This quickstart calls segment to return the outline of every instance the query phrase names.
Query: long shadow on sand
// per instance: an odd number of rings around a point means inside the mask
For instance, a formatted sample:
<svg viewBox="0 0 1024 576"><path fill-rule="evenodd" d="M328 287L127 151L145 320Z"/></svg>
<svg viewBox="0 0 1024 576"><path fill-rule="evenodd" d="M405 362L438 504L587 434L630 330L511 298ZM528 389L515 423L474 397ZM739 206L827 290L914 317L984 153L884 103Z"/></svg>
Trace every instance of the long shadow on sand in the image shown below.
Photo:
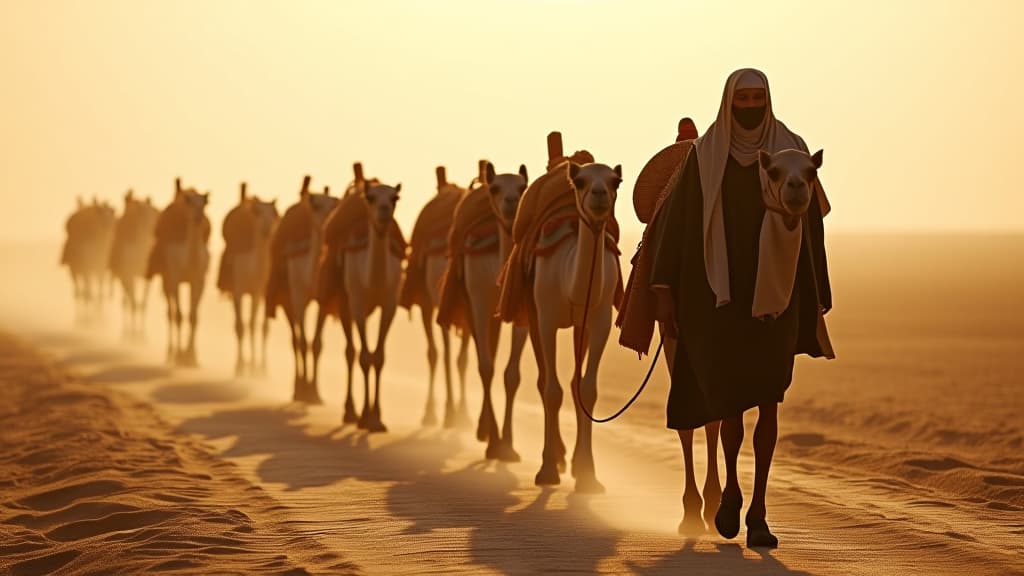
<svg viewBox="0 0 1024 576"><path fill-rule="evenodd" d="M445 551L466 546L462 539L447 535L451 530L469 530L468 554L473 565L486 566L506 574L565 572L591 573L614 570L614 565L603 565L618 554L620 542L630 534L609 526L590 510L588 497L559 494L566 488L541 490L519 485L518 478L506 465L480 461L452 470L445 464L464 449L459 435L438 431L421 431L380 442L350 428L339 428L317 435L310 435L302 421L307 409L297 405L229 410L184 422L178 429L210 440L234 438L236 442L222 454L227 457L268 456L255 469L261 482L281 484L289 491L329 486L347 480L385 483L386 517L366 517L365 505L346 512L343 491L337 500L338 528L356 525L380 534L381 544L388 543L388 553L410 564L444 571L450 562L461 562ZM633 546L644 561L627 565L639 574L713 573L730 574L805 574L791 571L766 553L760 560L746 559L738 545L728 544L697 550L690 544L661 557L656 550L670 549L672 540L661 536L650 546ZM403 520L401 527L387 524L387 518Z"/></svg>

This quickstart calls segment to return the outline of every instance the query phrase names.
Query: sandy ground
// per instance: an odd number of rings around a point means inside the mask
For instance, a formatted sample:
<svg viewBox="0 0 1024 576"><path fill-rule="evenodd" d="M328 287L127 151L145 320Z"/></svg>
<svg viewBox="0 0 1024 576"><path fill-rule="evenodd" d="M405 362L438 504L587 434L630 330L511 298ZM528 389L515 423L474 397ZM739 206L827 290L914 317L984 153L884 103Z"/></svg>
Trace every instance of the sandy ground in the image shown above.
<svg viewBox="0 0 1024 576"><path fill-rule="evenodd" d="M284 326L274 327L269 379L233 378L234 344L229 304L210 293L203 302L199 370L172 370L163 364L162 302L154 298L146 342L124 341L116 308L105 311L106 322L75 327L66 277L56 267L53 247L10 247L2 251L5 270L17 270L24 281L3 286L0 326L47 355L50 368L33 364L32 352L18 351L5 364L4 390L66 374L85 404L116 407L78 425L128 431L107 447L139 438L156 438L158 444L129 448L148 458L124 466L141 473L145 490L170 492L183 471L197 490L181 508L206 511L141 526L114 526L117 539L171 531L153 538L177 540L174 530L222 538L232 527L216 525L219 509L243 512L253 532L229 535L243 552L197 556L207 572L251 566L283 571L292 566L323 574L353 569L367 573L521 573L560 572L743 574L1024 574L1024 409L1019 378L1024 368L1024 272L1005 263L1023 261L1024 238L920 238L850 237L834 241L830 251L837 309L829 316L839 358L835 363L800 359L793 388L785 402L769 497L769 520L783 544L774 552L755 552L711 534L689 542L674 534L680 517L681 471L678 442L662 423L667 384L663 369L634 411L595 432L597 464L607 495L575 497L569 477L558 489L540 490L531 482L539 464L542 430L531 354L524 355L524 383L516 409L516 446L524 461L513 465L489 463L470 434L419 427L426 393L424 342L419 326L400 316L389 344L383 414L391 432L371 437L340 425L342 367L338 329L331 326L322 388L325 406L289 405L291 369ZM98 569L105 537L75 533L69 544L49 534L75 520L58 515L48 525L33 519L75 508L76 502L49 501L47 509L24 510L26 499L56 488L37 467L65 470L58 482L72 482L75 443L44 440L66 427L51 403L22 400L24 392L3 399L22 431L3 437L3 480L22 473L18 484L0 484L0 527L18 562L39 561L76 549L65 570ZM600 413L608 412L632 392L647 364L611 346L602 365ZM9 463L39 451L38 443L69 447L63 454L44 452L24 470ZM202 553L200 548L155 559L128 549L125 561L164 562ZM127 496L110 500L146 511L161 511L159 503ZM751 453L744 449L740 464L746 490L752 475ZM570 411L563 409L563 429L570 447L575 426ZM470 365L470 406L479 406L479 384ZM118 479L116 467L92 472L94 481ZM561 359L567 373L572 356L566 347ZM190 455L169 466L171 452Z"/></svg>

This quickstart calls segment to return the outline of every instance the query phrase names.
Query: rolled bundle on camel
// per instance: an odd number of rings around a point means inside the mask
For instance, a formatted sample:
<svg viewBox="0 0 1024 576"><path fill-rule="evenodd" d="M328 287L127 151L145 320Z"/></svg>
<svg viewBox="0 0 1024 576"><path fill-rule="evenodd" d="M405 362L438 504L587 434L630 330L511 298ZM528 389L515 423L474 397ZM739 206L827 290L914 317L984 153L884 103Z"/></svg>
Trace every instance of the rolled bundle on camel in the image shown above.
<svg viewBox="0 0 1024 576"><path fill-rule="evenodd" d="M199 194L193 189L182 189L179 178L175 180L175 199L160 213L155 230L155 239L148 262L147 279L159 274L162 278L163 291L168 305L168 360L190 365L196 365L195 350L196 327L198 320L198 305L205 288L206 276L209 266L208 242L211 234L211 223L205 214L209 193ZM190 284L190 306L189 315L190 333L187 347L183 348L181 342L181 326L183 317L179 297L179 284Z"/></svg>
<svg viewBox="0 0 1024 576"><path fill-rule="evenodd" d="M520 382L520 362L528 332L522 327L513 327L509 360L504 372L504 381L506 398L504 424L499 432L491 395L501 323L495 314L498 295L497 278L512 248L511 228L516 216L520 199L528 184L526 167L521 164L518 173L497 173L490 162L481 160L477 186L470 191L457 208L449 240L449 265L442 282L442 303L439 321L443 326L468 325L475 344L479 373L484 394L477 431L477 439L487 443L485 457L510 462L520 461L513 447L512 416L514 401Z"/></svg>
<svg viewBox="0 0 1024 576"><path fill-rule="evenodd" d="M466 193L465 189L448 182L444 166L437 166L437 194L426 203L416 220L410 240L410 250L398 304L412 312L413 306L419 306L428 346L427 351L429 370L428 395L423 420L423 426L435 426L437 421L434 393L434 385L438 356L434 332L434 315L439 303L442 278L448 266L448 238L457 207ZM452 384L450 328L446 325L441 325L444 372L446 392L444 427L448 428L469 423L468 410L465 397L465 376L470 335L466 326L457 327L461 343L457 359L461 398L457 404Z"/></svg>
<svg viewBox="0 0 1024 576"><path fill-rule="evenodd" d="M631 269L623 300L619 308L615 323L620 329L619 344L642 355L647 355L657 322L656 298L649 285L655 256L654 241L658 237L659 215L671 192L675 187L682 168L692 150L694 140L698 135L695 127L688 117L680 120L676 142L662 149L649 160L641 171L634 186L633 203L637 217L645 226L640 244L631 261ZM718 472L718 442L720 422L716 421L705 425L707 455L706 478L702 491L697 489L693 450L693 430L682 430L678 433L684 456L684 472L685 484L683 500L684 516L678 528L679 534L691 536L702 534L713 520L721 497L722 490ZM677 346L676 339L666 337L663 341L665 360L671 374Z"/></svg>
<svg viewBox="0 0 1024 576"><path fill-rule="evenodd" d="M269 319L265 310L262 325L262 360L257 363L257 316L265 298L265 292L270 272L270 238L279 219L275 201L266 202L247 194L246 182L241 185L239 204L232 208L226 216L222 226L222 233L225 245L219 268L217 286L220 291L232 299L235 316L235 330L237 342L236 374L242 374L247 369L266 373L266 343L269 331ZM243 344L246 328L242 312L242 300L245 295L250 295L250 309L248 329L250 340L250 360L246 363L243 352Z"/></svg>
<svg viewBox="0 0 1024 576"><path fill-rule="evenodd" d="M276 309L279 305L284 309L292 336L295 368L294 400L310 403L321 403L318 390L308 375L308 343L305 327L305 314L309 304L315 295L315 276L323 245L323 222L338 203L338 199L330 196L326 192L318 194L309 192L310 176L306 175L303 181L299 201L289 207L274 230L270 244L270 270L266 293L266 315L271 318L276 317Z"/></svg>
<svg viewBox="0 0 1024 576"><path fill-rule="evenodd" d="M545 435L542 465L535 478L536 485L560 484L560 474L565 466L565 448L560 434L559 415L563 395L555 363L558 329L573 328L576 365L572 382L578 429L571 467L578 493L599 493L605 489L597 479L592 448L592 423L588 416L597 400L597 372L612 325L612 309L621 299L623 291L617 244L619 232L613 208L621 180L621 167L594 163L591 154L582 150L567 159L562 152L561 135L555 131L548 136L549 171L530 186L523 196L513 226L514 247L502 274L499 312L503 320L528 324L538 367L545 414Z"/></svg>

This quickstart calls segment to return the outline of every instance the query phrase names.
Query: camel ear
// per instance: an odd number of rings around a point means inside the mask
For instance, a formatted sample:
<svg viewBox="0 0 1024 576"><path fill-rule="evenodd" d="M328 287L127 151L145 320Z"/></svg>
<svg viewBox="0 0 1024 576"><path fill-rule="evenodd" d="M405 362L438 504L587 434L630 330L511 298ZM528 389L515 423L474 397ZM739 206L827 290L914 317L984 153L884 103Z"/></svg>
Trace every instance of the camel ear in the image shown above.
<svg viewBox="0 0 1024 576"><path fill-rule="evenodd" d="M400 192L401 190L402 185L403 184L399 183L394 187L396 194Z"/></svg>
<svg viewBox="0 0 1024 576"><path fill-rule="evenodd" d="M813 164L816 169L820 169L823 163L823 150L820 150L811 156Z"/></svg>
<svg viewBox="0 0 1024 576"><path fill-rule="evenodd" d="M491 162L487 162L486 166L486 170L485 183L489 186L491 185L496 177L496 172L494 166Z"/></svg>
<svg viewBox="0 0 1024 576"><path fill-rule="evenodd" d="M613 170L620 180L622 179L622 169L621 164L614 166Z"/></svg>
<svg viewBox="0 0 1024 576"><path fill-rule="evenodd" d="M326 196L330 196L330 188L329 186L325 186L324 191L324 195Z"/></svg>
<svg viewBox="0 0 1024 576"><path fill-rule="evenodd" d="M276 197L270 201L270 205L276 207L277 199Z"/></svg>
<svg viewBox="0 0 1024 576"><path fill-rule="evenodd" d="M207 191L204 195L203 193L204 204L208 204L210 196L210 191Z"/></svg>
<svg viewBox="0 0 1024 576"><path fill-rule="evenodd" d="M761 149L758 154L759 165L762 169L766 171L770 171L772 164L772 159L771 154Z"/></svg>
<svg viewBox="0 0 1024 576"><path fill-rule="evenodd" d="M528 183L529 181L527 170L525 164L521 164L518 171L519 175L523 177Z"/></svg>

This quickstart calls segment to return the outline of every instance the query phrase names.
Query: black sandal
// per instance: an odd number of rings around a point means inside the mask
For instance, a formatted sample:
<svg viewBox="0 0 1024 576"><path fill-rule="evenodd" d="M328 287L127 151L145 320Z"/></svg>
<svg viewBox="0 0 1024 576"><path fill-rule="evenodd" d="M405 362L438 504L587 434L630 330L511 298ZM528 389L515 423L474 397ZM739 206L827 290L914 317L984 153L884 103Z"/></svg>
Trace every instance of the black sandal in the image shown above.
<svg viewBox="0 0 1024 576"><path fill-rule="evenodd" d="M779 543L778 538L771 533L765 519L758 519L746 518L747 534L747 548L777 548Z"/></svg>
<svg viewBox="0 0 1024 576"><path fill-rule="evenodd" d="M738 534L740 529L740 514L742 507L742 497L734 499L732 496L723 494L718 510L715 516L715 526L720 535L727 539L735 538Z"/></svg>

